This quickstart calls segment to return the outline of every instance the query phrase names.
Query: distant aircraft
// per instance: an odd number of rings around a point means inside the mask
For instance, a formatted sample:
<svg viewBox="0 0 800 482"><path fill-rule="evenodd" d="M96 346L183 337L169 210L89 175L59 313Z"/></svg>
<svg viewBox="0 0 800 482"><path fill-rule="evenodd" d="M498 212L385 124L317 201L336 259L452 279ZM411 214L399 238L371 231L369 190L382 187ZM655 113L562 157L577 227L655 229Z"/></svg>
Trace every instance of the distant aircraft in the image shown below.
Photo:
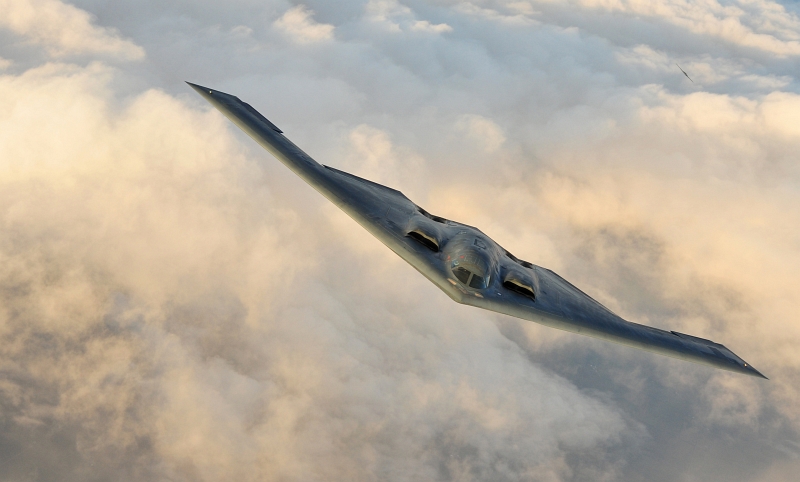
<svg viewBox="0 0 800 482"><path fill-rule="evenodd" d="M681 71L686 77L688 79L693 83L693 81L683 69L676 63L676 67L677 65Z"/></svg>
<svg viewBox="0 0 800 482"><path fill-rule="evenodd" d="M671 331L666 331L626 321L552 271L517 258L478 229L431 214L414 203L399 191L318 163L285 137L281 130L252 107L235 96L186 82L209 102L289 168L457 302L540 323L548 326L624 344L669 356L757 377L767 378L724 346L709 340Z"/></svg>

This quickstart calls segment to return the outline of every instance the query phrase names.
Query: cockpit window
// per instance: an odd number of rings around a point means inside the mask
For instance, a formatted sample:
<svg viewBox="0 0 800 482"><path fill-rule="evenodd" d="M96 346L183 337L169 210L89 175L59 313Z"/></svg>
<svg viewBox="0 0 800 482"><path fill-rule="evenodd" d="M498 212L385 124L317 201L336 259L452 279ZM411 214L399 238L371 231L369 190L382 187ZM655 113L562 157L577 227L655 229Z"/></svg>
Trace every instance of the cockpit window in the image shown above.
<svg viewBox="0 0 800 482"><path fill-rule="evenodd" d="M473 274L473 275L469 283L469 287L477 289L481 289L485 288L485 281L483 277L476 274Z"/></svg>
<svg viewBox="0 0 800 482"><path fill-rule="evenodd" d="M453 264L452 271L456 278L462 283L474 289L485 289L488 283L488 279L462 266L459 266L459 262L455 261Z"/></svg>
<svg viewBox="0 0 800 482"><path fill-rule="evenodd" d="M466 269L462 267L456 267L453 271L454 275L463 283L466 284L468 283L471 272Z"/></svg>
<svg viewBox="0 0 800 482"><path fill-rule="evenodd" d="M450 267L452 274L461 284L472 289L482 290L487 288L490 283L490 265L489 260L485 254L480 251L475 249L470 245L474 243L475 238L471 239L467 238L462 245L457 247L458 251L448 253L448 261L452 260ZM452 280L454 284L456 280Z"/></svg>

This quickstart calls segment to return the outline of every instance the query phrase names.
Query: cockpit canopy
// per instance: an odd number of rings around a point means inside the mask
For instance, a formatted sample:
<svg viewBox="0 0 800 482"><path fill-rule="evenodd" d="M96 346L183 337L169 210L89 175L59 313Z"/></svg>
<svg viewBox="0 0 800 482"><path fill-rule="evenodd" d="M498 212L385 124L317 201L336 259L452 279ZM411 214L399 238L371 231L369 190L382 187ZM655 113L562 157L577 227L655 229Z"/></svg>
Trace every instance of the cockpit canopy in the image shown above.
<svg viewBox="0 0 800 482"><path fill-rule="evenodd" d="M469 252L461 254L454 259L451 264L451 269L453 274L460 282L469 287L475 289L485 289L489 283L488 263L481 256L476 253Z"/></svg>

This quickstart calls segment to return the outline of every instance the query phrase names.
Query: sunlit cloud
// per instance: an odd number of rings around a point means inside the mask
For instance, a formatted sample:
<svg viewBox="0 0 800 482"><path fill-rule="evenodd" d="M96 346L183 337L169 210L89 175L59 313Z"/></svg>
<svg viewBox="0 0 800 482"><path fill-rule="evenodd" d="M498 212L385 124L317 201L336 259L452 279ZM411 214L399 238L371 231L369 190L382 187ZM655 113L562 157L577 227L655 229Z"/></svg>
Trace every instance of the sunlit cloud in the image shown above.
<svg viewBox="0 0 800 482"><path fill-rule="evenodd" d="M460 117L456 123L456 129L464 133L473 142L487 152L493 152L500 148L506 140L502 128L489 119L478 115L471 115L467 114Z"/></svg>
<svg viewBox="0 0 800 482"><path fill-rule="evenodd" d="M0 27L8 29L31 42L42 46L52 55L58 57L87 54L108 56L124 60L141 60L145 55L144 50L133 42L122 38L114 30L94 25L90 14L69 4L56 0L1 0L0 7L4 14L0 18Z"/></svg>
<svg viewBox="0 0 800 482"><path fill-rule="evenodd" d="M424 3L388 0L295 4L282 1L179 4L156 2L132 10L110 4L40 1L6 3L0 59L0 445L0 478L11 480L161 479L180 480L677 480L703 478L739 481L790 480L800 466L800 385L798 269L800 101L793 76L798 21L781 6L767 2L715 3L452 1ZM182 81L195 81L236 94L282 128L291 140L321 162L393 187L430 211L478 227L516 255L554 270L627 319L723 342L772 379L747 379L456 304L197 97Z"/></svg>
<svg viewBox="0 0 800 482"><path fill-rule="evenodd" d="M306 44L333 39L334 25L316 23L312 18L313 12L302 4L287 11L279 19L274 22L275 27L285 32L293 39L299 43Z"/></svg>
<svg viewBox="0 0 800 482"><path fill-rule="evenodd" d="M365 7L365 11L368 19L372 22L383 26L390 31L397 32L408 31L437 33L438 34L452 32L453 28L445 23L434 24L427 20L420 20L416 19L413 10L396 0L369 0Z"/></svg>
<svg viewBox="0 0 800 482"><path fill-rule="evenodd" d="M671 23L692 33L717 38L735 45L754 48L782 56L797 56L800 52L800 20L778 3L767 0L734 2L730 4L723 4L714 0L699 2L676 0L665 2L656 2L644 0L581 0L578 4L587 8L647 18Z"/></svg>

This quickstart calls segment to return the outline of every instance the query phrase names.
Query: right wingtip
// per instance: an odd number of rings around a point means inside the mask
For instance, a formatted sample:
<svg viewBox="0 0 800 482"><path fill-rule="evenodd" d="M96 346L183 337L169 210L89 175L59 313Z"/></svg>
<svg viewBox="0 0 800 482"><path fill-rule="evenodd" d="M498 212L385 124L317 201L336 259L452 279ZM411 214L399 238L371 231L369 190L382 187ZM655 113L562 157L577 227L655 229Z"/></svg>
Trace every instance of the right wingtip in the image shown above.
<svg viewBox="0 0 800 482"><path fill-rule="evenodd" d="M744 365L748 371L746 373L750 375L768 380L770 379L764 375L749 364Z"/></svg>

